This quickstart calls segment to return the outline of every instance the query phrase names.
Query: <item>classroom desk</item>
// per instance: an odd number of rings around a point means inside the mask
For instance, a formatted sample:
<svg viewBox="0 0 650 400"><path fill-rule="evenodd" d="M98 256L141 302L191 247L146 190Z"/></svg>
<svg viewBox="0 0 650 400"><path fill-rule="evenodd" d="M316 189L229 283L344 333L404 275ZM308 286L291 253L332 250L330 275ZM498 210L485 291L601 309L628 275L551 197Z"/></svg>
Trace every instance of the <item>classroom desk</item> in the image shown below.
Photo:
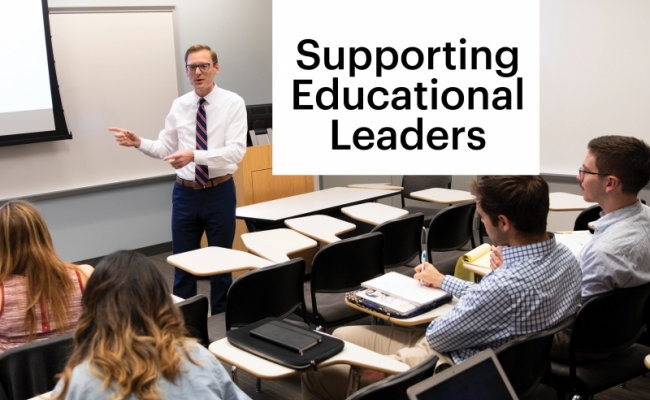
<svg viewBox="0 0 650 400"><path fill-rule="evenodd" d="M250 232L268 229L276 225L281 224L287 219L316 214L328 214L337 212L343 207L397 195L398 191L390 190L364 189L337 187L297 195L265 202L258 203L236 208L236 218L244 220Z"/></svg>
<svg viewBox="0 0 650 400"><path fill-rule="evenodd" d="M320 242L327 244L341 240L337 235L339 235L353 230L357 227L353 224L330 216L317 214L303 217L285 220L285 225L294 230Z"/></svg>
<svg viewBox="0 0 650 400"><path fill-rule="evenodd" d="M395 186L388 183L369 183L367 184L351 184L346 186L349 188L374 189L384 190L396 190L400 191L404 189L403 187L399 186Z"/></svg>
<svg viewBox="0 0 650 400"><path fill-rule="evenodd" d="M572 253L578 259L579 255L583 247L592 239L592 235L587 231L565 231L561 232L555 232L556 242L564 244ZM493 270L489 266L489 258L491 251L471 263L466 262L462 263L464 268L481 276L484 276Z"/></svg>
<svg viewBox="0 0 650 400"><path fill-rule="evenodd" d="M480 276L484 276L493 270L491 268L487 267L480 266L468 263L463 263L463 267L468 270Z"/></svg>
<svg viewBox="0 0 650 400"><path fill-rule="evenodd" d="M549 194L550 205L549 210L552 211L581 211L596 204L584 201L583 196L561 192L554 192Z"/></svg>
<svg viewBox="0 0 650 400"><path fill-rule="evenodd" d="M185 300L185 299L182 298L173 294L171 294L172 298L174 302L175 303L179 303Z"/></svg>
<svg viewBox="0 0 650 400"><path fill-rule="evenodd" d="M402 217L408 214L408 211L403 209L390 206L379 203L364 203L356 205L341 208L342 213L356 220L364 222L371 225L378 225L384 222Z"/></svg>
<svg viewBox="0 0 650 400"><path fill-rule="evenodd" d="M262 231L242 234L241 238L244 245L250 252L275 263L281 263L290 260L288 254L297 252L316 247L318 242L293 230L284 228Z"/></svg>
<svg viewBox="0 0 650 400"><path fill-rule="evenodd" d="M459 298L453 297L450 303L445 304L436 308L414 317L408 318L392 318L382 313L362 307L350 302L346 299L344 303L353 308L383 320L388 321L395 325L402 326L415 326L428 323L437 318L450 312L453 307L457 304Z"/></svg>
<svg viewBox="0 0 650 400"><path fill-rule="evenodd" d="M236 250L219 247L205 247L199 249L172 255L167 258L168 263L185 271L197 276L208 276L244 270L257 269L275 264L268 260L243 251Z"/></svg>
<svg viewBox="0 0 650 400"><path fill-rule="evenodd" d="M218 359L232 365L238 369L243 370L260 379L278 379L302 373L300 371L282 366L240 349L230 344L226 337L210 344L209 349ZM390 374L396 374L408 370L409 366L401 362L349 342L345 342L343 350L336 355L318 364L318 368L339 364L345 364L362 368L368 368Z"/></svg>
<svg viewBox="0 0 650 400"><path fill-rule="evenodd" d="M50 400L54 397L51 397L52 391L50 391L34 397L33 397L27 400Z"/></svg>
<svg viewBox="0 0 650 400"><path fill-rule="evenodd" d="M474 200L474 196L470 192L455 189L435 188L431 188L419 191L412 192L410 196L417 199L442 204L456 204Z"/></svg>

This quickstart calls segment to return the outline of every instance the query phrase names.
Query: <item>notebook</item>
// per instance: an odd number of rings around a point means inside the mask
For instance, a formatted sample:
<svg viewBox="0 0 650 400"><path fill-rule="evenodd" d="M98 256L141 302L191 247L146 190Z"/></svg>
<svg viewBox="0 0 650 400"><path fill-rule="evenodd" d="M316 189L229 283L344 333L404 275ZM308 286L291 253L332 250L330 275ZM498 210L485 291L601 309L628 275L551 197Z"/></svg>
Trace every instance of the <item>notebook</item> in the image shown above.
<svg viewBox="0 0 650 400"><path fill-rule="evenodd" d="M419 306L424 306L450 295L443 290L421 285L417 280L395 272L390 272L368 281L362 282L361 286L389 295L397 299L404 300Z"/></svg>
<svg viewBox="0 0 650 400"><path fill-rule="evenodd" d="M321 336L312 332L278 321L272 321L250 331L250 335L301 353L305 350L314 346L321 342Z"/></svg>
<svg viewBox="0 0 650 400"><path fill-rule="evenodd" d="M457 365L443 371L407 389L408 400L436 400L443 399L466 400L508 400L512 399L517 400L518 398L499 362L493 350L487 349Z"/></svg>
<svg viewBox="0 0 650 400"><path fill-rule="evenodd" d="M555 232L555 237L557 242L563 244L578 258L582 250L591 240L593 236L589 231L564 231L560 232Z"/></svg>
<svg viewBox="0 0 650 400"><path fill-rule="evenodd" d="M490 269L490 262L491 246L488 244L482 244L464 255L463 256L463 261L466 263L485 268Z"/></svg>

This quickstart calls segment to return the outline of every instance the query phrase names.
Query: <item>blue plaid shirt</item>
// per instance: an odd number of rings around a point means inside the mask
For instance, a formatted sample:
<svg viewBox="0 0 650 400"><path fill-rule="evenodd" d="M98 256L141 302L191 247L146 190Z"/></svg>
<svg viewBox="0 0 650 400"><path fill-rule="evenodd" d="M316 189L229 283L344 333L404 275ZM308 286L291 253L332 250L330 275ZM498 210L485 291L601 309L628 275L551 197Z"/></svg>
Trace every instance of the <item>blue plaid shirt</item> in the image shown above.
<svg viewBox="0 0 650 400"><path fill-rule="evenodd" d="M503 265L485 276L478 285L446 275L442 282L441 288L457 297L459 301L451 312L434 320L427 328L426 335L429 346L439 352L449 352L455 363L459 363L487 348L496 349L505 343L519 336L547 329L576 312L580 301L581 271L578 261L568 248L561 244L556 244L555 236L551 235L551 239L527 245L503 248Z"/></svg>

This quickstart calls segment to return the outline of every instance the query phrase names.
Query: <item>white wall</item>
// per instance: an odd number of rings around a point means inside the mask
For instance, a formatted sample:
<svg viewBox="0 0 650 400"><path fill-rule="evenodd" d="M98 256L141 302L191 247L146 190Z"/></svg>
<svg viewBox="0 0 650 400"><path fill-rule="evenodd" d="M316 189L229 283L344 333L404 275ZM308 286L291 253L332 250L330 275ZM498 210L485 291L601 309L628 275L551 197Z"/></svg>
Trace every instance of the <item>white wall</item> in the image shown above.
<svg viewBox="0 0 650 400"><path fill-rule="evenodd" d="M169 0L164 3L150 0L49 0L50 7L127 6L151 6L176 5L178 48L181 53L192 44L204 42L217 48L222 65L222 72L216 81L223 87L234 90L241 94L248 104L271 103L271 0ZM51 199L37 199L35 203L43 213L51 229L57 250L65 259L72 261L100 256L119 248L137 248L171 241L170 225L172 181L147 184L132 187ZM229 20L233 11L245 11L251 16L251 23L239 24L251 30L249 35L234 36L220 30ZM230 64L241 62L268 64L267 73L260 76L238 73ZM555 213L549 217L549 229L563 230L572 227L575 213ZM268 54L250 54L242 44L248 41L269 41ZM551 182L551 191L580 192L577 183ZM327 177L323 177L323 188L337 186ZM650 189L641 192L641 197L650 201ZM191 90L189 83L182 81L183 92ZM346 177L349 183L360 182L359 177ZM543 19L542 30L545 26L554 27L551 19L546 25ZM549 9L542 1L542 13ZM255 24L252 20L256 18L264 22ZM178 65L182 67L182 53ZM553 0L555 6L561 0ZM616 5L616 0L607 0Z"/></svg>
<svg viewBox="0 0 650 400"><path fill-rule="evenodd" d="M219 55L221 72L216 81L220 86L235 91L243 97L247 104L271 103L271 0L129 0L49 0L49 7L113 7L136 6L175 6L177 36L178 66L180 72L184 67L183 56L186 49L193 44L204 43L214 48ZM131 249L150 246L171 241L171 195L173 180L164 181L82 194L72 192L70 196L42 196L29 199L41 210L52 234L56 250L61 257L69 261L75 261L102 256L118 249ZM182 93L192 90L191 85L181 76ZM247 73L246 65L256 65L260 73Z"/></svg>

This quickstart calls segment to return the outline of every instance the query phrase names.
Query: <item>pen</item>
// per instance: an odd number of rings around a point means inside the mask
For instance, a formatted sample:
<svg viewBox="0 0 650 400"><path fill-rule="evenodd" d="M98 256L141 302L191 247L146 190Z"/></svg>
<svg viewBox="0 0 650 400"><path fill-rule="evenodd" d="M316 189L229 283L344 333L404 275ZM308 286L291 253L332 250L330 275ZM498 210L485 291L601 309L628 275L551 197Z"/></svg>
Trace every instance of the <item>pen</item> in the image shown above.
<svg viewBox="0 0 650 400"><path fill-rule="evenodd" d="M421 272L424 272L426 260L427 259L426 252L427 251L422 251L421 258L422 269ZM423 280L421 279L420 278L419 282L422 287L424 284Z"/></svg>

